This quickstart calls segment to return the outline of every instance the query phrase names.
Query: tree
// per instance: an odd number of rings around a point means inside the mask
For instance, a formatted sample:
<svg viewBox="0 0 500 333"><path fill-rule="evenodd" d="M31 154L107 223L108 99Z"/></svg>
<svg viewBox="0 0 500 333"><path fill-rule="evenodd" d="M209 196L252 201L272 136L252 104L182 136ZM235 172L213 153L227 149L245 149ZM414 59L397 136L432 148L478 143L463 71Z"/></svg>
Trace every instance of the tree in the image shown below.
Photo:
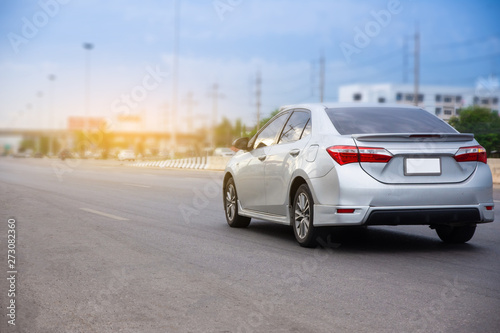
<svg viewBox="0 0 500 333"><path fill-rule="evenodd" d="M230 147L233 141L238 138L245 134L241 119L236 119L234 126L231 124L230 120L224 117L221 123L216 126L215 131L215 143L216 147Z"/></svg>
<svg viewBox="0 0 500 333"><path fill-rule="evenodd" d="M23 152L27 150L35 150L36 146L35 140L30 138L31 139L23 139L21 142L19 149L20 152Z"/></svg>
<svg viewBox="0 0 500 333"><path fill-rule="evenodd" d="M260 120L260 124L259 128L261 128L271 119L276 115L278 114L280 110L279 109L275 109L269 116ZM255 127L248 135L249 137L253 137L256 133L257 131L257 127Z"/></svg>
<svg viewBox="0 0 500 333"><path fill-rule="evenodd" d="M247 133L246 126L242 124L241 119L237 119L233 125L225 116L220 123L215 127L214 135L215 143L214 141L216 147L230 147L235 139L242 137L251 137L256 134L257 129L256 127L249 133ZM272 118L279 112L279 109L275 109L269 116L260 120L260 127L261 128Z"/></svg>
<svg viewBox="0 0 500 333"><path fill-rule="evenodd" d="M488 155L490 155L492 151L496 151L500 150L500 118L497 113L487 108L476 106L471 106L464 109L462 109L458 117L452 117L449 122L450 125L454 127L458 131L464 133L473 133L476 139L487 151Z"/></svg>

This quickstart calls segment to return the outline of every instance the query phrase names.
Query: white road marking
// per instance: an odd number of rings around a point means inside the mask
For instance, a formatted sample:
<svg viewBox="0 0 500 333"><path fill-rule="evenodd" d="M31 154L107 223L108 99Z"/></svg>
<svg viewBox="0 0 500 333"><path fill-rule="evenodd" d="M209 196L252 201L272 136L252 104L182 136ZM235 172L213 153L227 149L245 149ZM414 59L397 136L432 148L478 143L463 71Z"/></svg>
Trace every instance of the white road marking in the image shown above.
<svg viewBox="0 0 500 333"><path fill-rule="evenodd" d="M123 183L123 185L138 187L145 188L149 188L152 186L143 185L139 184L127 183Z"/></svg>
<svg viewBox="0 0 500 333"><path fill-rule="evenodd" d="M116 220L125 221L129 220L129 219L118 216L111 214L107 214L109 213L102 212L88 208L80 208L81 210L99 215L110 218Z"/></svg>

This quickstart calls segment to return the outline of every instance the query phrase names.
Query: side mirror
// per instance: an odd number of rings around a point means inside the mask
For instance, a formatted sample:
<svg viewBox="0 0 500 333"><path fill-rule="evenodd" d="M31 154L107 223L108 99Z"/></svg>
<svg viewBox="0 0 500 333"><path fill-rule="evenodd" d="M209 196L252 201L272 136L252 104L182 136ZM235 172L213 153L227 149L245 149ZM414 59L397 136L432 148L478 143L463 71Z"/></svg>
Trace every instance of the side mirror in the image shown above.
<svg viewBox="0 0 500 333"><path fill-rule="evenodd" d="M247 137L243 137L245 138L240 138L235 140L232 145L236 148L242 150L249 150L248 148L249 138Z"/></svg>

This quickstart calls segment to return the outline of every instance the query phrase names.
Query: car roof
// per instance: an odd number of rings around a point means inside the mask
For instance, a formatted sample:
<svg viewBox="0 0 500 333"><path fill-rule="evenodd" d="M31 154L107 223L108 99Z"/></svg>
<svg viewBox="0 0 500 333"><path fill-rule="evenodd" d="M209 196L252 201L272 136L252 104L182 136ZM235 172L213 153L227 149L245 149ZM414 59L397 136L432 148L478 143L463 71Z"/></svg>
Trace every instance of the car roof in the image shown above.
<svg viewBox="0 0 500 333"><path fill-rule="evenodd" d="M350 108L361 108L365 107L374 108L396 108L417 109L421 109L423 108L407 104L385 103L359 103L354 102L346 103L330 102L332 103L314 103L298 104L282 106L279 111L299 108L312 109L328 109L343 108L341 109Z"/></svg>

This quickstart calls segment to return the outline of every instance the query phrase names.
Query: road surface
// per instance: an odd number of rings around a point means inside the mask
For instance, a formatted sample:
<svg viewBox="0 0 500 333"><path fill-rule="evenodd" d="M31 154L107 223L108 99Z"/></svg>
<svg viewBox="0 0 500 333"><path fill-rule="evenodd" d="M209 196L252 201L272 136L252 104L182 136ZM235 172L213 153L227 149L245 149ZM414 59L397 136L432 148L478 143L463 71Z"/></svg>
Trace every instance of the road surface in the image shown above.
<svg viewBox="0 0 500 333"><path fill-rule="evenodd" d="M248 229L230 229L225 222L221 197L222 172L138 168L114 161L70 161L0 158L0 242L2 278L0 284L1 332L286 332L498 332L500 327L500 188L495 188L496 222L479 226L471 243L463 245L444 245L434 232L425 226L395 227L373 227L366 230L338 230L322 248L306 249L298 246L289 227L253 220ZM9 279L7 262L9 218L16 231L14 284ZM9 305L15 299L15 326L8 323ZM14 285L15 297L7 296Z"/></svg>

